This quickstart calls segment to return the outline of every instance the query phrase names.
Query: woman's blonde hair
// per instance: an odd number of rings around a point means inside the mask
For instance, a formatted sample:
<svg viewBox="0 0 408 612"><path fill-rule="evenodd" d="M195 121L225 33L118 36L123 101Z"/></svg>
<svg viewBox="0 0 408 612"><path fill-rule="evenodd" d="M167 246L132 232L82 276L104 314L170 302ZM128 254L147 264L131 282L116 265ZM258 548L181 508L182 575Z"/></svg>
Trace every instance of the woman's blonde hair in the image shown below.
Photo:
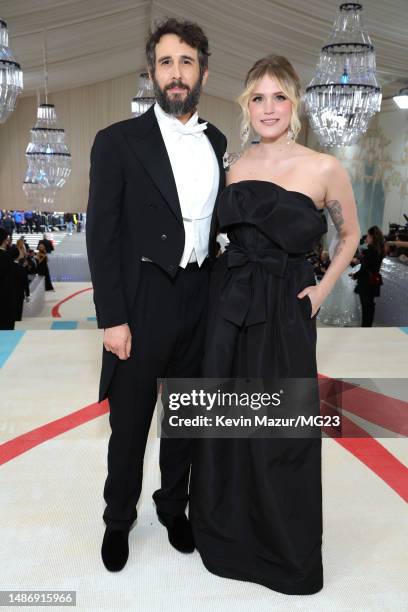
<svg viewBox="0 0 408 612"><path fill-rule="evenodd" d="M20 254L21 255L25 256L26 254L26 249L25 245L24 240L23 238L19 238L16 242L16 246L18 247Z"/></svg>
<svg viewBox="0 0 408 612"><path fill-rule="evenodd" d="M276 55L269 55L257 61L248 72L245 81L245 89L235 101L240 105L242 113L241 118L241 134L242 144L244 145L248 138L250 130L250 118L248 106L251 95L258 81L267 75L276 79L282 91L292 103L292 114L290 124L290 129L295 140L301 128L301 124L298 113L300 101L300 81L298 76L292 65L285 57Z"/></svg>

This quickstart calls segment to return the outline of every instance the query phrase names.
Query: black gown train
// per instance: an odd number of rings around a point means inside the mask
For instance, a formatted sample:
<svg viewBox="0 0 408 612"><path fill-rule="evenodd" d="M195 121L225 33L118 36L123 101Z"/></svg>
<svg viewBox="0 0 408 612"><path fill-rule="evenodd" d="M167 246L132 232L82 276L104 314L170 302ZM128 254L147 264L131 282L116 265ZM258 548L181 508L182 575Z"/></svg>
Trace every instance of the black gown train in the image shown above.
<svg viewBox="0 0 408 612"><path fill-rule="evenodd" d="M212 275L205 350L202 375L207 378L241 377L316 378L316 319L311 317L312 310L310 297L297 298L297 294L305 287L316 284L312 265L305 256L327 230L326 217L305 194L287 190L271 182L248 180L229 185L221 195L217 212L221 231L227 231L230 243L225 252L217 259ZM198 550L207 569L219 576L254 582L287 594L312 594L323 587L322 550L321 438L284 438L196 439L191 473L189 514Z"/></svg>

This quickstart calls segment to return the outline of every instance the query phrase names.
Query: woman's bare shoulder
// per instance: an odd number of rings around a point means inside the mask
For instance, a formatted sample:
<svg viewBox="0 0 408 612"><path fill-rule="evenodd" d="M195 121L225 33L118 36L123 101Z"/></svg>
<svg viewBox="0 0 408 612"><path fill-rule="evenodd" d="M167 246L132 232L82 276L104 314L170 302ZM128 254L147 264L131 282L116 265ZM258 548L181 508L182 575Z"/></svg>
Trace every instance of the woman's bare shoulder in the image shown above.
<svg viewBox="0 0 408 612"><path fill-rule="evenodd" d="M312 173L315 169L319 176L335 174L344 170L341 162L335 156L328 153L319 152L302 145L298 145L298 155L303 156L304 160L309 165L309 169Z"/></svg>
<svg viewBox="0 0 408 612"><path fill-rule="evenodd" d="M339 160L335 156L328 153L319 152L312 149L303 145L297 145L300 149L300 153L302 153L306 156L313 162L317 163L322 164L326 167L332 167L340 164Z"/></svg>

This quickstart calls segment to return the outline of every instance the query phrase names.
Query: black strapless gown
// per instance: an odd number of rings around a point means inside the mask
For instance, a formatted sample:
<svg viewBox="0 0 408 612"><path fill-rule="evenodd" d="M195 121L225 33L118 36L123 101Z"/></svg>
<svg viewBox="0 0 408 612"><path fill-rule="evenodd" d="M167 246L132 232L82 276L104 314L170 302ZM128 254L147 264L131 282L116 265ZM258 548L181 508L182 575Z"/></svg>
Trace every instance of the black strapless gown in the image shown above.
<svg viewBox="0 0 408 612"><path fill-rule="evenodd" d="M290 191L266 181L249 180L229 185L221 195L217 212L221 230L228 233L230 244L217 260L212 273L207 331L202 376L209 378L248 377L283 377L316 378L316 319L311 317L312 307L309 297L300 299L296 296L303 288L316 284L312 265L305 256L327 230L326 218L309 197L301 193ZM221 439L195 439L190 486L190 518L198 550L207 569L219 576L253 582L286 594L310 594L321 590L323 583L322 556L321 438L259 438Z"/></svg>

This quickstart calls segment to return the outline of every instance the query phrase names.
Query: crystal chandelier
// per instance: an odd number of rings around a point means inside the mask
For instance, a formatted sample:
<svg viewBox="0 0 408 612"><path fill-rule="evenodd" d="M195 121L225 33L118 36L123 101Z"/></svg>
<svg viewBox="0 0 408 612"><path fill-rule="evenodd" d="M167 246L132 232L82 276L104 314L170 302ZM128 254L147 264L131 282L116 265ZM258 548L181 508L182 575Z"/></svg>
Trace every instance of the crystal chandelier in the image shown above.
<svg viewBox="0 0 408 612"><path fill-rule="evenodd" d="M23 185L23 190L30 204L38 206L42 210L52 210L57 195L66 182L71 172L71 155L65 140L65 130L57 125L57 119L54 104L48 104L48 94L47 85L48 81L46 55L46 47L44 41L44 72L45 94L46 103L38 105L37 120L30 132L30 141L26 149L27 170Z"/></svg>
<svg viewBox="0 0 408 612"><path fill-rule="evenodd" d="M375 51L368 34L365 30L361 18L362 5L358 3L342 3L340 7L329 39L326 45L322 48L314 77L307 88L304 97L305 110L313 130L318 137L320 143L325 146L345 146L353 144L366 132L370 120L374 114L380 110L382 94L376 76L376 68Z"/></svg>
<svg viewBox="0 0 408 612"><path fill-rule="evenodd" d="M132 116L137 117L143 114L154 104L155 100L152 83L147 72L142 72L139 76L139 88L136 96L132 99L131 108Z"/></svg>
<svg viewBox="0 0 408 612"><path fill-rule="evenodd" d="M19 63L16 62L8 45L8 36L7 23L0 19L0 123L4 123L15 108L18 95L23 91L23 74Z"/></svg>
<svg viewBox="0 0 408 612"><path fill-rule="evenodd" d="M71 156L65 141L65 130L57 126L57 120L54 105L46 103L39 105L37 113L37 120L30 132L31 136L26 151L28 166L26 175L23 185L23 189L28 199L42 206L51 206L54 202L58 192L64 185L71 172Z"/></svg>

